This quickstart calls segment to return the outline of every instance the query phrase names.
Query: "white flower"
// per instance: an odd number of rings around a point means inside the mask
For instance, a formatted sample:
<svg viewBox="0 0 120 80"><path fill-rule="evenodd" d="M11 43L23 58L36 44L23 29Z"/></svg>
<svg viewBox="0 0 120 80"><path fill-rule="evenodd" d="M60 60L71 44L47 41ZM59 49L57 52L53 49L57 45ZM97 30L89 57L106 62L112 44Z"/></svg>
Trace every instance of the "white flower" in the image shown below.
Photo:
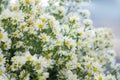
<svg viewBox="0 0 120 80"><path fill-rule="evenodd" d="M20 36L20 32L21 31L17 30L16 31L12 33L12 37L15 37L19 38Z"/></svg>
<svg viewBox="0 0 120 80"><path fill-rule="evenodd" d="M13 66L13 70L15 68L16 70L18 66L19 69L20 68L25 64L27 60L26 60L25 56L15 56L13 57L12 58ZM15 67L16 65L16 68Z"/></svg>
<svg viewBox="0 0 120 80"><path fill-rule="evenodd" d="M87 26L89 26L93 24L93 23L90 19L86 19L82 22Z"/></svg>
<svg viewBox="0 0 120 80"><path fill-rule="evenodd" d="M47 59L41 56L40 56L37 62L41 64L41 67L47 68L49 66L47 64L50 64L48 63L47 62Z"/></svg>
<svg viewBox="0 0 120 80"><path fill-rule="evenodd" d="M5 61L6 61L3 55L0 53L0 66L4 65Z"/></svg>
<svg viewBox="0 0 120 80"><path fill-rule="evenodd" d="M40 16L40 18L41 22L45 23L47 20L47 15L49 14L44 14Z"/></svg>
<svg viewBox="0 0 120 80"><path fill-rule="evenodd" d="M29 53L31 52L27 51L25 53L25 57L27 61L34 61L33 56Z"/></svg>
<svg viewBox="0 0 120 80"><path fill-rule="evenodd" d="M97 74L99 75L95 75L95 79L98 80L105 80L105 75L101 74Z"/></svg>
<svg viewBox="0 0 120 80"><path fill-rule="evenodd" d="M42 73L43 72L43 68L40 64L36 64L38 65L35 65L35 69L34 70L38 73Z"/></svg>
<svg viewBox="0 0 120 80"><path fill-rule="evenodd" d="M21 48L19 47L23 46L23 42L22 41L18 41L16 44L16 48Z"/></svg>
<svg viewBox="0 0 120 80"><path fill-rule="evenodd" d="M78 80L77 77L77 75L75 74L73 74L73 72L69 70L68 71L66 70L67 71L63 73L67 79L68 80Z"/></svg>
<svg viewBox="0 0 120 80"><path fill-rule="evenodd" d="M62 6L58 6L58 8L57 6L53 12L53 14L59 14L60 16L64 16L66 12L65 8Z"/></svg>
<svg viewBox="0 0 120 80"><path fill-rule="evenodd" d="M0 32L0 41L5 42L8 40L8 34L5 32Z"/></svg>
<svg viewBox="0 0 120 80"><path fill-rule="evenodd" d="M45 29L47 28L45 23L42 22L44 21L38 20L36 23L36 30L40 30Z"/></svg>
<svg viewBox="0 0 120 80"><path fill-rule="evenodd" d="M82 14L87 18L89 18L90 14L91 13L87 10L80 10L81 15Z"/></svg>
<svg viewBox="0 0 120 80"><path fill-rule="evenodd" d="M23 31L27 31L27 28L26 23L21 23L20 25L20 29Z"/></svg>
<svg viewBox="0 0 120 80"><path fill-rule="evenodd" d="M61 36L59 36L59 38L54 41L53 41L55 45L56 46L61 46L63 44L63 40Z"/></svg>
<svg viewBox="0 0 120 80"><path fill-rule="evenodd" d="M24 70L20 72L19 78L22 79L26 80L30 80L30 74L28 73Z"/></svg>
<svg viewBox="0 0 120 80"><path fill-rule="evenodd" d="M7 50L11 48L11 40L7 39L9 40L5 42L3 46L4 49Z"/></svg>
<svg viewBox="0 0 120 80"><path fill-rule="evenodd" d="M40 35L40 39L44 42L48 42L50 38L50 37L43 33L43 34Z"/></svg>
<svg viewBox="0 0 120 80"><path fill-rule="evenodd" d="M65 33L69 31L69 26L64 24L63 26L62 24L62 31Z"/></svg>
<svg viewBox="0 0 120 80"><path fill-rule="evenodd" d="M73 22L81 20L80 19L77 14L73 13L70 13L69 16L70 21Z"/></svg>

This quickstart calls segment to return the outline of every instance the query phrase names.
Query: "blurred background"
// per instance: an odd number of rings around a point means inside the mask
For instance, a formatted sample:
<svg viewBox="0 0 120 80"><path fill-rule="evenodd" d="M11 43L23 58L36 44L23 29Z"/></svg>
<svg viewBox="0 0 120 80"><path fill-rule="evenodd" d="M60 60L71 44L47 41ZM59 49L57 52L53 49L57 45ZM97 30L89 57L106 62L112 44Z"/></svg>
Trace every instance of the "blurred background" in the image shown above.
<svg viewBox="0 0 120 80"><path fill-rule="evenodd" d="M120 62L120 0L92 0L91 4L85 3L82 4L82 8L87 9L90 11L91 15L91 19L93 20L94 24L94 25L96 28L103 27L111 28L112 31L114 35L114 39L112 40L114 47L115 50L117 54L116 60L117 58L117 62Z"/></svg>

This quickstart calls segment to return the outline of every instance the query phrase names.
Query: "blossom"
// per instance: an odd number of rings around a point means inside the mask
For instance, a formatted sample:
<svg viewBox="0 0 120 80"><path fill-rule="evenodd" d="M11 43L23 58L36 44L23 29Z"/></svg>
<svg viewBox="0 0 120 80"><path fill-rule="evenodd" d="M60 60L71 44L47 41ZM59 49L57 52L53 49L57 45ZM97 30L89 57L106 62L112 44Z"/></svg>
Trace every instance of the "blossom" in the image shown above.
<svg viewBox="0 0 120 80"><path fill-rule="evenodd" d="M105 78L105 76L101 74L100 74L96 76L96 80L104 80Z"/></svg>
<svg viewBox="0 0 120 80"><path fill-rule="evenodd" d="M85 19L84 22L85 25L88 26L92 25L94 23L89 19Z"/></svg>
<svg viewBox="0 0 120 80"><path fill-rule="evenodd" d="M8 39L8 34L5 32L0 32L0 41L6 42Z"/></svg>
<svg viewBox="0 0 120 80"><path fill-rule="evenodd" d="M115 56L116 58L115 52L112 48L111 39L113 35L109 29L105 28L94 28L93 23L89 16L90 16L89 10L84 10L77 4L80 4L78 0L50 0L46 3L49 5L44 6L43 1L39 0L16 0L15 4L10 4L9 8L4 9L0 15L0 80L34 80L32 79L40 80L71 80L112 80L119 79L119 69L120 65L115 63ZM71 2L74 5L70 5Z"/></svg>

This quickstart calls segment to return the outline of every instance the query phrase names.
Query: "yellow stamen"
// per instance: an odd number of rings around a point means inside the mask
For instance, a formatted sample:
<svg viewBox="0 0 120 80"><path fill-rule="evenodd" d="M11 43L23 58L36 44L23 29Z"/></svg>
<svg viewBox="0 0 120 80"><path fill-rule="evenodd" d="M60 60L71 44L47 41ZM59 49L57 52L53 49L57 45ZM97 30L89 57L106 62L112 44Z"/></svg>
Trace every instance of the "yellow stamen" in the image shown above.
<svg viewBox="0 0 120 80"><path fill-rule="evenodd" d="M0 63L4 60L2 59L4 58L0 57Z"/></svg>
<svg viewBox="0 0 120 80"><path fill-rule="evenodd" d="M40 64L39 66L38 64L36 67L37 70L40 70L41 68Z"/></svg>
<svg viewBox="0 0 120 80"><path fill-rule="evenodd" d="M45 18L41 18L41 21L44 22L47 20Z"/></svg>
<svg viewBox="0 0 120 80"><path fill-rule="evenodd" d="M47 40L46 36L42 36L41 38L44 42L45 41Z"/></svg>
<svg viewBox="0 0 120 80"><path fill-rule="evenodd" d="M43 24L39 24L38 26L41 30L43 28Z"/></svg>
<svg viewBox="0 0 120 80"><path fill-rule="evenodd" d="M2 39L3 38L3 34L1 32L0 34L0 39Z"/></svg>
<svg viewBox="0 0 120 80"><path fill-rule="evenodd" d="M102 76L99 76L98 80L103 80Z"/></svg>
<svg viewBox="0 0 120 80"><path fill-rule="evenodd" d="M25 1L28 5L30 2L30 0L25 0Z"/></svg>

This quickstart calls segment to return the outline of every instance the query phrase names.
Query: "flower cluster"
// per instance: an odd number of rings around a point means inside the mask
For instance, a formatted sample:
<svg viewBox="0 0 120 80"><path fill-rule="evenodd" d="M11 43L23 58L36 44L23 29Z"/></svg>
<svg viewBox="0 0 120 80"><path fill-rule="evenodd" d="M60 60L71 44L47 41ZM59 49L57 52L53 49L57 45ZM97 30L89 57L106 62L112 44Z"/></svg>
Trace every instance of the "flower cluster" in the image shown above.
<svg viewBox="0 0 120 80"><path fill-rule="evenodd" d="M68 7L70 0L49 0L47 6L42 5L42 0L16 0L16 2L8 7L7 9L4 9L0 16L0 80L119 80L120 78L119 69L119 65L115 63L115 53L112 47L111 41L112 35L111 31L107 29L103 28L97 29L93 28L93 24L89 17L90 14L88 10L82 10L81 8L77 7L76 8L75 7L76 11L72 7ZM80 4L82 0L72 0L73 3Z"/></svg>

